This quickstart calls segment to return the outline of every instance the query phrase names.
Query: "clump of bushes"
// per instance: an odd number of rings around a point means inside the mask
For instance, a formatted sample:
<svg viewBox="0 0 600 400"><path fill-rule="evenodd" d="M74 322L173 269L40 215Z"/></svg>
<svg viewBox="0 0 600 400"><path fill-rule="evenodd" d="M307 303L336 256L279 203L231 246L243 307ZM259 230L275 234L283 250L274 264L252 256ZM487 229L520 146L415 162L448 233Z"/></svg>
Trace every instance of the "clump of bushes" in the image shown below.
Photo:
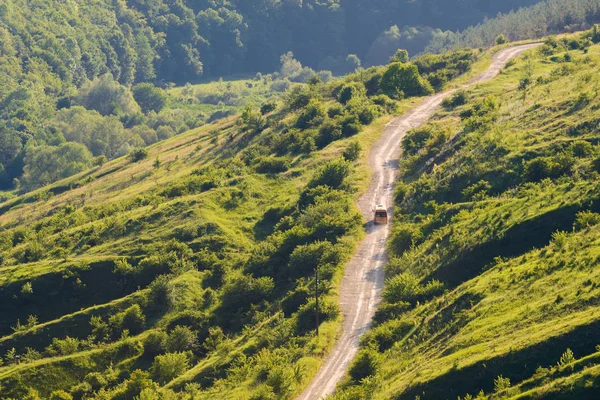
<svg viewBox="0 0 600 400"><path fill-rule="evenodd" d="M391 303L406 302L412 304L428 300L433 297L443 292L444 286L440 281L433 280L424 285L420 283L419 279L410 273L406 272L397 275L387 280L383 295L386 302Z"/></svg>

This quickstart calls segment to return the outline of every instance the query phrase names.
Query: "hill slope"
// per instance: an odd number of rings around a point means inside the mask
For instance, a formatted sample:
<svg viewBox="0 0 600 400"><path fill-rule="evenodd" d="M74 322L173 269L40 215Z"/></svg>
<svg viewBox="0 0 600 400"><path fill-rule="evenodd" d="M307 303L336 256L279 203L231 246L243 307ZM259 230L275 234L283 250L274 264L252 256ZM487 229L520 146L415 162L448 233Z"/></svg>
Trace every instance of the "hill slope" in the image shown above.
<svg viewBox="0 0 600 400"><path fill-rule="evenodd" d="M596 398L600 390L597 374L597 331L600 318L598 303L598 222L598 107L596 67L600 61L600 46L590 44L599 40L594 31L560 40L548 39L541 48L507 67L497 79L469 90L456 92L428 126L410 132L403 141L404 158L400 165L401 178L396 193L397 212L389 247L392 258L388 266L384 302L376 316L377 325L363 339L363 347L338 398L424 399L489 398Z"/></svg>
<svg viewBox="0 0 600 400"><path fill-rule="evenodd" d="M414 105L414 97L443 88L443 82L468 71L479 55L473 51L461 51L420 61L436 61L421 75L416 64L394 63L387 67L368 69L325 85L317 79L291 88L279 104L266 103L260 111L248 106L240 116L227 118L158 143L0 204L0 298L4 306L0 314L1 398L45 397L62 390L77 398L131 399L139 395L166 398L240 398L290 398L300 390L315 372L333 343L340 320L336 294L343 268L363 231L363 220L353 201L369 180L364 156L391 115ZM315 337L314 268L319 268L320 337ZM408 98L396 101L383 93L402 98L405 90ZM407 75L405 80L394 79L398 73Z"/></svg>

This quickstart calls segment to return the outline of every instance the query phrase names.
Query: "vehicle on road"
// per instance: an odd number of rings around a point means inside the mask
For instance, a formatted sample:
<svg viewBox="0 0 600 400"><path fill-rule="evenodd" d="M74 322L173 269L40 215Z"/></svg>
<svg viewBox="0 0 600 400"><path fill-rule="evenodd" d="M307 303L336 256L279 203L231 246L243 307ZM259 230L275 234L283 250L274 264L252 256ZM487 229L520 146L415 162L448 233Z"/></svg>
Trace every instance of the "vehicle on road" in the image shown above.
<svg viewBox="0 0 600 400"><path fill-rule="evenodd" d="M375 212L374 217L374 223L377 225L386 225L388 222L388 214L387 210L385 206L380 204L381 205L377 205L374 211Z"/></svg>

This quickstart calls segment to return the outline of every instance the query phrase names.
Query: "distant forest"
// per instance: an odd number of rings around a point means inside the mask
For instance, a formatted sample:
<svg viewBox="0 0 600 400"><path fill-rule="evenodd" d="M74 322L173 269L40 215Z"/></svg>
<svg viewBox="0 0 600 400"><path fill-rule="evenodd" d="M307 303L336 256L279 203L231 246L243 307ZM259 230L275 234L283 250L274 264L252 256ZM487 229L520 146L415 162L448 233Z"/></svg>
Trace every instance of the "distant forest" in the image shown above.
<svg viewBox="0 0 600 400"><path fill-rule="evenodd" d="M471 47L480 47L492 45L498 35L504 35L510 40L519 40L537 38L561 32L573 32L585 29L591 25L600 21L600 0L547 0L529 7L516 10L483 22L458 33L448 32L436 35L425 51L440 52L454 48Z"/></svg>
<svg viewBox="0 0 600 400"><path fill-rule="evenodd" d="M11 56L17 56L21 64L34 57L44 60L62 80L71 80L77 83L110 72L122 84L159 80L181 83L197 80L200 76L216 77L252 72L270 72L278 68L280 56L291 50L303 64L315 69L337 70L348 54L357 54L365 65L382 64L400 45L413 53L422 51L430 40L444 31L463 29L499 12L533 4L538 0L506 0L501 2L488 0L214 0L92 0L83 2L72 0L55 1L47 0L4 0L0 6L0 42L11 43L14 51L1 50L2 61L10 62Z"/></svg>
<svg viewBox="0 0 600 400"><path fill-rule="evenodd" d="M251 76L266 87L283 93L294 82L305 82L318 71L322 81L355 71L359 67L385 64L398 49L406 49L411 56L424 51L438 52L457 47L478 47L492 44L498 35L503 34L510 39L523 39L560 31L581 29L599 20L600 0L506 0L501 2L489 0L82 0L1 0L0 5L0 189L30 190L167 138L202 124L204 119L191 108L173 102L164 88L218 78L240 75ZM276 72L263 78L259 72ZM529 7L501 15L520 6Z"/></svg>

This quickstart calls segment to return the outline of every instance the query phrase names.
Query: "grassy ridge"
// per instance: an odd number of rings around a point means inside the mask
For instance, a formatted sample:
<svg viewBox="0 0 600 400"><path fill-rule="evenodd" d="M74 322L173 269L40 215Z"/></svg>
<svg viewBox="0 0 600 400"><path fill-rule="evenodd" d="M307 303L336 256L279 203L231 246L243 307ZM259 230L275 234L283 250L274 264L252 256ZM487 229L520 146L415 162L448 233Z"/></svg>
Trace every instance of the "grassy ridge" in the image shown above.
<svg viewBox="0 0 600 400"><path fill-rule="evenodd" d="M400 399L513 398L592 398L599 392L596 361L598 340L593 333L600 322L598 280L600 212L598 205L598 88L600 84L594 72L600 62L600 46L589 43L591 32L557 40L549 39L542 48L530 51L507 67L497 79L452 96L429 125L409 133L403 143L404 153L396 197L400 215L394 223L383 305L377 314L377 325L364 337L363 348L338 398L395 398Z"/></svg>

